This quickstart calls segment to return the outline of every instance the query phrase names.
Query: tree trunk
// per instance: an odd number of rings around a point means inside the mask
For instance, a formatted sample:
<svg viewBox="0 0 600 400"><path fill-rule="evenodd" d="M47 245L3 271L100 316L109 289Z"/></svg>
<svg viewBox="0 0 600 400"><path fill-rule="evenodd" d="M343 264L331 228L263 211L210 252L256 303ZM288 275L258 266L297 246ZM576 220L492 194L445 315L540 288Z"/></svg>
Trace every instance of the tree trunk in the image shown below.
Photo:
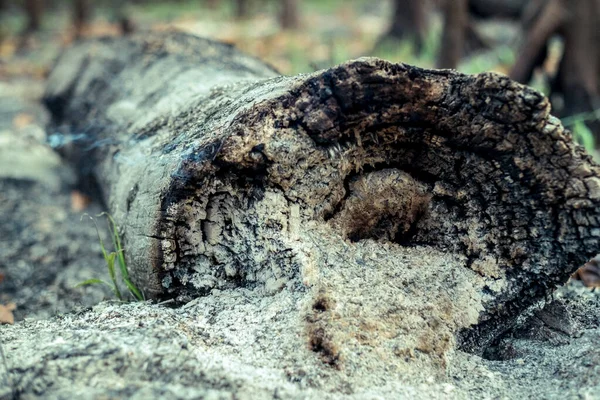
<svg viewBox="0 0 600 400"><path fill-rule="evenodd" d="M571 140L557 120L549 115L549 101L537 92L494 74L468 76L449 71L425 70L375 59L362 59L307 76L283 77L267 66L229 46L178 33L147 33L126 39L106 39L76 45L61 56L50 76L45 101L55 120L51 130L74 140L63 153L87 179L96 179L108 207L120 225L130 273L148 297L186 301L215 289L242 287L273 294L281 290L307 291L315 314L307 320L311 347L332 365L342 362L333 343L344 338L328 336L332 326L365 326L356 313L336 308L334 304L352 304L352 296L358 292L370 299L379 324L391 323L398 331L389 337L409 337L414 348L443 357L457 335L464 349L478 351L514 324L520 314L545 298L554 287L597 252L600 244L600 169ZM399 291L384 302L378 295Z"/></svg>
<svg viewBox="0 0 600 400"><path fill-rule="evenodd" d="M295 29L299 28L300 24L299 10L299 0L281 0L280 22L282 29Z"/></svg>
<svg viewBox="0 0 600 400"><path fill-rule="evenodd" d="M564 109L559 111L562 116L570 116L600 110L600 50L599 46L600 40L600 0L578 0L569 2L572 17L567 20L564 29L564 52L553 89L553 93L560 93L563 97ZM592 130L595 136L596 146L600 147L600 120L597 119L586 123Z"/></svg>
<svg viewBox="0 0 600 400"><path fill-rule="evenodd" d="M88 25L91 18L91 7L90 0L74 0L73 7L73 19L76 35L77 37L81 37L84 32L85 27Z"/></svg>
<svg viewBox="0 0 600 400"><path fill-rule="evenodd" d="M506 18L519 20L524 10L530 2L530 0L468 0L469 12L470 15L481 18Z"/></svg>
<svg viewBox="0 0 600 400"><path fill-rule="evenodd" d="M207 8L212 9L216 9L219 4L219 0L205 0L204 2Z"/></svg>
<svg viewBox="0 0 600 400"><path fill-rule="evenodd" d="M41 23L44 7L44 0L25 0L25 9L27 16L27 20L26 33L37 32L41 28Z"/></svg>
<svg viewBox="0 0 600 400"><path fill-rule="evenodd" d="M563 99L564 107L555 106L556 111L562 116L567 116L594 111L600 108L600 52L597 45L600 40L600 0L538 0L533 2L527 12L524 25L526 34L515 64L510 74L513 79L526 83L531 79L534 70L543 63L547 53L548 42L556 34L560 34L564 41L564 52L551 88L551 98L559 97ZM596 143L600 143L600 121L587 122L594 132Z"/></svg>
<svg viewBox="0 0 600 400"><path fill-rule="evenodd" d="M424 0L394 0L394 11L392 23L388 31L383 40L390 38L396 40L411 40L415 45L415 50L419 52L421 51L426 37L428 26L427 14L428 10L428 3Z"/></svg>
<svg viewBox="0 0 600 400"><path fill-rule="evenodd" d="M442 37L441 49L438 58L438 67L443 68L456 68L462 58L471 53L490 47L490 45L484 41L476 30L474 22L470 17L467 5L467 0L448 1L443 2L444 27Z"/></svg>
<svg viewBox="0 0 600 400"><path fill-rule="evenodd" d="M111 9L112 7L112 19L117 22L119 28L122 35L128 35L132 33L136 30L136 25L130 14L126 9L125 5L122 1L116 0L112 0Z"/></svg>
<svg viewBox="0 0 600 400"><path fill-rule="evenodd" d="M236 18L240 19L244 19L249 17L250 11L250 0L235 0L235 14Z"/></svg>
<svg viewBox="0 0 600 400"><path fill-rule="evenodd" d="M442 68L455 68L457 67L465 52L467 27L469 23L468 6L467 0L455 0L451 1L447 0L444 4L444 25L441 46L438 63L438 66Z"/></svg>

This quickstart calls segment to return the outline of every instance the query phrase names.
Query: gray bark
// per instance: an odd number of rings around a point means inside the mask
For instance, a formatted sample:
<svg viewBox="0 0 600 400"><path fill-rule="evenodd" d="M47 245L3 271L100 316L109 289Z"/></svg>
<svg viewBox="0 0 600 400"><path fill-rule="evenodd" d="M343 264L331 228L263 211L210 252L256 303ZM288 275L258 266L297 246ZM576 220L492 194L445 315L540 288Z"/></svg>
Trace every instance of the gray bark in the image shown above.
<svg viewBox="0 0 600 400"><path fill-rule="evenodd" d="M45 100L54 117L55 132L87 136L63 151L64 156L97 181L108 207L121 226L131 274L150 298L174 298L181 303L217 289L250 288L268 295L284 290L307 292L306 331L309 347L331 366L352 362L341 349L361 345L366 334L372 347L400 346L400 353L418 351L442 363L456 341L466 350L479 352L540 301L599 249L600 170L549 113L549 101L538 93L496 74L468 76L449 71L426 70L376 59L361 59L306 76L282 77L267 66L224 45L177 33L135 35L128 39L107 39L79 44L64 53L50 76Z"/></svg>

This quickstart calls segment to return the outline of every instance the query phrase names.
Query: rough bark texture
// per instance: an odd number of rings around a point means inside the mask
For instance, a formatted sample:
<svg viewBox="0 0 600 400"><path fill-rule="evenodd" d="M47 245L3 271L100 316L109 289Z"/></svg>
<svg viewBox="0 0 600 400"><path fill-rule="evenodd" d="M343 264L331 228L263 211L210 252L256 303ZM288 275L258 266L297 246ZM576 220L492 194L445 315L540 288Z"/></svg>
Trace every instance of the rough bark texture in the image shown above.
<svg viewBox="0 0 600 400"><path fill-rule="evenodd" d="M280 77L270 68L228 46L176 33L136 35L126 40L101 40L74 46L59 59L50 77L45 99L59 131L82 138L63 153L83 171L96 178L110 210L121 226L131 274L148 296L186 301L218 289L249 288L267 295L289 290L306 293L305 323L308 345L327 363L340 368L356 361L349 355L391 353L443 363L457 336L464 350L480 351L596 252L600 241L600 170L549 113L549 102L540 94L494 73L468 76L449 71L426 70L376 59L360 59L308 76Z"/></svg>
<svg viewBox="0 0 600 400"><path fill-rule="evenodd" d="M518 55L517 60L510 74L513 79L522 82L527 82L531 79L534 69L542 64L546 58L548 42L556 34L561 35L564 41L564 50L558 70L551 86L551 98L561 97L564 108L555 102L555 108L561 117L593 111L600 108L600 52L598 48L600 33L598 26L600 22L600 0L533 0L524 16L525 38ZM594 121L588 123L594 133L596 142L600 142L600 122Z"/></svg>

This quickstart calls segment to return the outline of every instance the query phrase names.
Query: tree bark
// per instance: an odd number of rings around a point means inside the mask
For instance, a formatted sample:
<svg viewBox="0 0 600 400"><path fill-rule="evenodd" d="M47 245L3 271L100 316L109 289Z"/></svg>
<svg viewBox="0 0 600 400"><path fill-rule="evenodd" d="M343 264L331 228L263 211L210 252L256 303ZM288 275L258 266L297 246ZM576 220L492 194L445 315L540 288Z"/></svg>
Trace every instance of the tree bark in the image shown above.
<svg viewBox="0 0 600 400"><path fill-rule="evenodd" d="M133 35L130 39L105 39L76 45L61 56L50 76L45 101L55 120L52 130L74 139L62 152L82 173L82 179L96 179L108 207L120 225L131 275L149 298L173 298L183 302L216 289L240 287L272 293L282 290L304 290L315 294L309 328L311 348L322 352L324 361L333 365L340 361L327 328L335 319L335 303L351 304L350 287L368 296L384 284L407 292L390 299L396 310L381 312L383 320L404 309L391 323L414 339L418 350L443 355L456 335L464 349L479 352L575 270L597 252L600 244L600 168L574 143L556 118L549 116L549 101L537 92L494 74L468 76L449 71L426 70L376 59L362 59L307 76L282 77L266 65L225 45L177 33ZM386 307L388 303L374 299L372 307Z"/></svg>

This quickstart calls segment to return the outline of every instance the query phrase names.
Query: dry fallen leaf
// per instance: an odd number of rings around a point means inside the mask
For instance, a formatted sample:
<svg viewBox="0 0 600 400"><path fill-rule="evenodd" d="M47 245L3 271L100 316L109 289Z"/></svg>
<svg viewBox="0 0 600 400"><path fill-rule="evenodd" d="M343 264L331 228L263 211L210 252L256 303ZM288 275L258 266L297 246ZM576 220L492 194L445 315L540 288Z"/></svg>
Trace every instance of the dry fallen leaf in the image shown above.
<svg viewBox="0 0 600 400"><path fill-rule="evenodd" d="M34 119L35 118L31 115L26 113L19 113L14 117L13 122L14 127L18 129L21 129L33 123Z"/></svg>
<svg viewBox="0 0 600 400"><path fill-rule="evenodd" d="M7 303L9 304L5 305L0 304L0 324L4 323L9 324L13 324L14 322L14 316L12 312L16 309L16 304L14 303Z"/></svg>
<svg viewBox="0 0 600 400"><path fill-rule="evenodd" d="M86 209L89 204L91 200L89 197L78 191L74 189L71 193L71 207L72 211L76 212L80 212Z"/></svg>

